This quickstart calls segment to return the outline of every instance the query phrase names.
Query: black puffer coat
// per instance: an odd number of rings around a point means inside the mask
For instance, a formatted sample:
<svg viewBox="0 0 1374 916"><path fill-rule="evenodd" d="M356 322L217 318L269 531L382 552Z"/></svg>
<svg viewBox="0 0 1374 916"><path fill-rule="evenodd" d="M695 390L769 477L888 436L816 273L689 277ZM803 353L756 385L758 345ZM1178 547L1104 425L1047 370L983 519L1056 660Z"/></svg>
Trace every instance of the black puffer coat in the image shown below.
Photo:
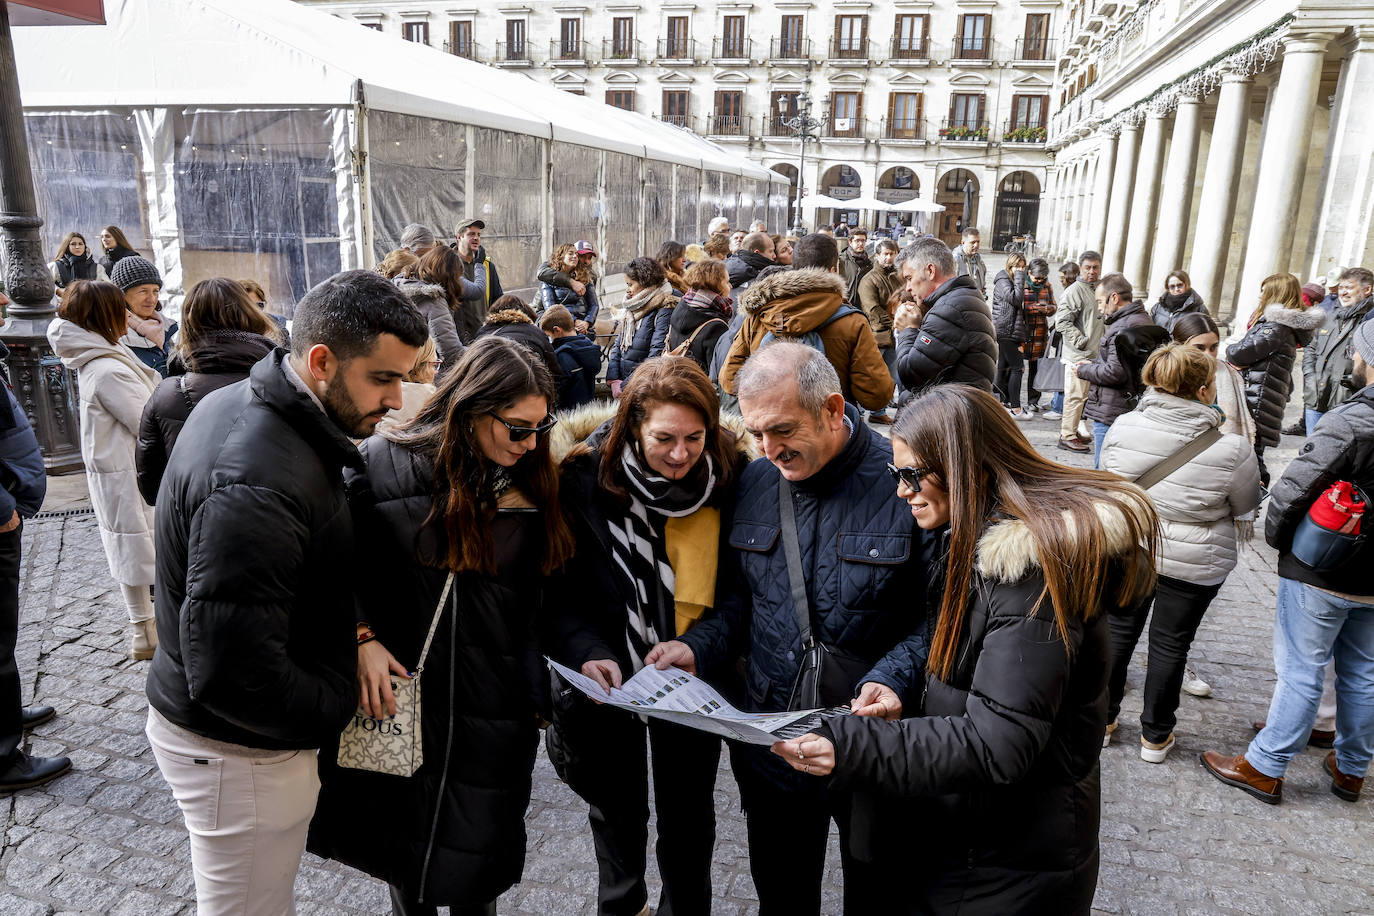
<svg viewBox="0 0 1374 916"><path fill-rule="evenodd" d="M871 718L839 717L825 727L836 749L832 787L857 791L878 820L870 840L880 859L916 866L893 913L989 914L1028 913L1087 914L1096 888L1100 789L1098 759L1107 718L1106 687L1112 660L1105 606L1089 620L1070 623L1068 652L1048 608L1031 613L1045 585L1039 557L1023 521L1011 520L990 526L979 542L978 561L954 668L946 681L927 674L921 714L894 724ZM1107 548L1123 562L1141 562L1120 509L1099 507ZM1115 598L1116 577L1104 588L1104 603Z"/></svg>
<svg viewBox="0 0 1374 916"><path fill-rule="evenodd" d="M148 703L174 724L203 737L263 749L316 749L334 740L356 708L355 590L360 566L354 555L354 528L345 499L341 470L362 464L355 445L282 371L284 351L278 350L254 365L247 379L209 395L189 419L167 469L156 512L156 615L159 646L148 673Z"/></svg>
<svg viewBox="0 0 1374 916"><path fill-rule="evenodd" d="M697 333L685 355L697 362L703 370L709 373L713 354L717 344L728 329L733 313L728 300L706 291L689 290L674 308L672 313L666 351L670 351L687 341L700 326L712 322Z"/></svg>
<svg viewBox="0 0 1374 916"><path fill-rule="evenodd" d="M1186 314L1209 314L1202 299L1195 290L1190 289L1181 301L1172 301L1169 293L1164 295L1150 308L1150 317L1153 322L1172 334L1174 324Z"/></svg>
<svg viewBox="0 0 1374 916"><path fill-rule="evenodd" d="M148 505L155 505L158 490L177 439L192 410L208 394L248 377L251 367L274 349L274 342L260 335L241 331L214 331L207 334L191 355L197 370L189 372L179 353L169 359L169 377L161 381L143 410L135 455L139 490Z"/></svg>
<svg viewBox="0 0 1374 916"><path fill-rule="evenodd" d="M1077 366L1078 377L1091 383L1084 409L1085 417L1110 425L1117 417L1133 408L1135 399L1141 393L1140 372L1144 360L1127 360L1126 354L1153 348L1167 340L1167 333L1155 326L1146 313L1142 302L1134 301L1105 318L1106 330L1101 340L1097 355L1089 364Z"/></svg>
<svg viewBox="0 0 1374 916"><path fill-rule="evenodd" d="M500 512L492 525L497 567L496 575L459 574L454 581L458 622L455 633L452 602L445 610L424 666L421 703L424 764L408 779L336 766L337 741L320 749L321 794L311 829L309 849L400 886L407 896L440 906L490 902L521 879L526 846L524 814L529 802L538 731L536 714L548 712L547 678L535 630L542 603L542 516L536 509ZM349 475L348 490L362 557L383 575L350 578L361 585L358 611L388 650L413 671L447 577L444 570L420 562L418 556L442 553L441 540L433 528L422 528L434 501L431 460L376 435L361 446L368 472ZM452 751L445 779L445 760L452 727Z"/></svg>
<svg viewBox="0 0 1374 916"><path fill-rule="evenodd" d="M1297 348L1307 346L1311 341L1314 330L1322 325L1327 315L1319 308L1301 310L1272 303L1242 340L1230 346L1226 352L1226 361L1241 371L1245 382L1246 403L1256 422L1256 446L1271 447L1279 444L1284 413L1293 388L1292 372L1295 364Z"/></svg>
<svg viewBox="0 0 1374 916"><path fill-rule="evenodd" d="M958 276L946 282L924 301L924 315L920 328L902 330L897 337L897 368L904 392L916 392L935 384L958 383L968 384L989 392L993 391L998 351L994 335L995 331L989 306L970 277Z"/></svg>
<svg viewBox="0 0 1374 916"><path fill-rule="evenodd" d="M998 272L994 279L991 312L997 340L1009 339L1024 342L1029 336L1029 325L1023 309L1025 290L1025 271L1018 271L1014 276L1004 269Z"/></svg>

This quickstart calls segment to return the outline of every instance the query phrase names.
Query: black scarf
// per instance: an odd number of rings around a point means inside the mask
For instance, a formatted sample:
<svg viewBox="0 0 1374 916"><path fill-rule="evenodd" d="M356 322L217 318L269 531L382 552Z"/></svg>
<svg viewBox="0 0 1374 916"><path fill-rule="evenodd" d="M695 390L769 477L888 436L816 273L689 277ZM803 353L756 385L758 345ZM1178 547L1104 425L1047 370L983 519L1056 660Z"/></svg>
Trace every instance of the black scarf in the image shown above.
<svg viewBox="0 0 1374 916"><path fill-rule="evenodd" d="M634 600L626 607L626 637L632 666L636 672L642 667L642 659L654 645L660 641L660 625L673 619L670 613L675 587L675 576L667 557L663 533L666 518L691 515L709 500L716 482L714 464L707 454L683 480L673 481L656 474L644 465L633 447L627 443L623 448L620 457L627 481L630 503L620 520L608 519L613 560L631 584ZM669 628L668 637L676 635Z"/></svg>
<svg viewBox="0 0 1374 916"><path fill-rule="evenodd" d="M1171 312L1178 312L1187 302L1192 294L1191 290L1179 294L1165 293L1162 298L1162 302L1165 308Z"/></svg>

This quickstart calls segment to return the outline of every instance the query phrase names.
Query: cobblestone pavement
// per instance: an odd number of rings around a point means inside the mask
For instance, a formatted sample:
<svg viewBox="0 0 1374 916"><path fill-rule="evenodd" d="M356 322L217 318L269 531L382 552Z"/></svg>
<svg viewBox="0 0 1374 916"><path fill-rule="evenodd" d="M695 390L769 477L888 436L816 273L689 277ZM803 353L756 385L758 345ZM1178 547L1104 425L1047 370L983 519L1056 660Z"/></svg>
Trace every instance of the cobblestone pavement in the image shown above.
<svg viewBox="0 0 1374 916"><path fill-rule="evenodd" d="M1133 670L1117 739L1103 754L1102 864L1096 908L1107 913L1334 913L1374 911L1368 889L1374 870L1374 834L1369 797L1352 806L1331 796L1321 769L1322 752L1307 751L1290 768L1284 804L1272 808L1215 782L1197 763L1197 753L1211 746L1238 753L1250 738L1250 720L1265 713L1272 684L1271 630L1275 591L1274 554L1260 542L1247 551L1202 626L1191 658L1215 691L1212 699L1183 698L1176 749L1164 765L1145 764L1136 753L1144 645ZM97 913L170 914L194 911L187 839L177 808L161 779L143 734L145 664L128 661L123 652L122 602L106 568L93 518L79 515L36 519L26 527L19 656L26 697L56 706L59 717L33 731L27 749L36 754L69 754L75 771L45 787L1 799L0 914ZM501 899L502 914L593 914L596 872L585 807L555 776L541 753L528 817L529 853L523 882ZM727 769L722 769L717 791L718 841L714 875L718 914L756 913L737 794ZM381 884L350 870L307 856L296 889L304 914L384 913L387 903ZM1026 425L1032 440L1054 459L1084 460L1054 448L1054 424L1041 420ZM825 913L840 912L838 861L833 842L826 878ZM1296 440L1285 440L1286 448L1269 452L1276 474L1291 454Z"/></svg>

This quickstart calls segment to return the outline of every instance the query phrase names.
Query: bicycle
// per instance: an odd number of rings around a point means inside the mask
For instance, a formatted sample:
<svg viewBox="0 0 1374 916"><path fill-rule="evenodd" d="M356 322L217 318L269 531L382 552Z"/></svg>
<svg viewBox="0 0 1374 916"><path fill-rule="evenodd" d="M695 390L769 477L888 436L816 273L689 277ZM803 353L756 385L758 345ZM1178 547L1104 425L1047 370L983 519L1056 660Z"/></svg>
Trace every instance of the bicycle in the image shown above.
<svg viewBox="0 0 1374 916"><path fill-rule="evenodd" d="M1007 247L1006 252L1008 255L1015 254L1019 254L1031 260L1035 255L1035 243L1033 235L1028 234L1023 236L1014 236L1011 242Z"/></svg>

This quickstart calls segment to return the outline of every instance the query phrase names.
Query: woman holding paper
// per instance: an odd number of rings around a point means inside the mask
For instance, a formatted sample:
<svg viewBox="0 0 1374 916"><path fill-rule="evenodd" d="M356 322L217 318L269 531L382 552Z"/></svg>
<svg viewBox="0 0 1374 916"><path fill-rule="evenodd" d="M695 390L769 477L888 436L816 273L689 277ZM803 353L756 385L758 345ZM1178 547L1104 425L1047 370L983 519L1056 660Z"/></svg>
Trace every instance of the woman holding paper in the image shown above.
<svg viewBox="0 0 1374 916"><path fill-rule="evenodd" d="M413 421L370 437L360 448L367 470L346 477L359 563L358 674L361 716L373 719L380 733L395 727L397 709L391 683L415 672L431 627L434 635L422 668L420 714L424 762L408 777L337 766L334 747L320 750L322 789L307 848L388 881L394 914L434 914L441 905L457 916L495 916L497 897L520 880L527 843L523 817L529 802L540 715L547 711L547 676L536 641L545 577L566 562L574 544L557 502L557 472L548 448L555 394L552 378L539 355L510 340L483 338L469 347ZM455 578L448 598L440 602L450 573Z"/></svg>
<svg viewBox="0 0 1374 916"><path fill-rule="evenodd" d="M644 665L674 666L710 679L713 672L696 672L693 624L743 595L726 544L734 483L747 457L747 439L720 412L716 389L692 359L667 356L644 362L627 382L617 405L591 405L563 418L560 433L567 449L560 494L578 545L561 596L559 661L610 689ZM682 916L711 912L710 870L715 836L713 788L719 760L720 738L660 720L646 723L623 711L591 703L570 689L555 699L555 724L546 732L550 756L563 779L588 803L599 868L599 914L630 916L649 912L645 880L649 775L643 765L646 739L650 748L658 819L657 854L663 885L658 911Z"/></svg>
<svg viewBox="0 0 1374 916"><path fill-rule="evenodd" d="M886 913L1089 913L1098 867L1099 757L1106 712L1104 698L1112 658L1106 610L1147 596L1154 584L1153 550L1159 522L1145 492L1109 473L1066 467L1041 458L994 396L963 385L945 385L916 396L895 419L892 437L896 496L909 504L918 526L948 538L948 562L930 587L942 593L933 629L921 714L897 722L861 715L834 717L814 733L774 745L773 751L801 772L830 777L833 789L870 794L880 815L865 837L883 862L904 869L902 890Z"/></svg>

